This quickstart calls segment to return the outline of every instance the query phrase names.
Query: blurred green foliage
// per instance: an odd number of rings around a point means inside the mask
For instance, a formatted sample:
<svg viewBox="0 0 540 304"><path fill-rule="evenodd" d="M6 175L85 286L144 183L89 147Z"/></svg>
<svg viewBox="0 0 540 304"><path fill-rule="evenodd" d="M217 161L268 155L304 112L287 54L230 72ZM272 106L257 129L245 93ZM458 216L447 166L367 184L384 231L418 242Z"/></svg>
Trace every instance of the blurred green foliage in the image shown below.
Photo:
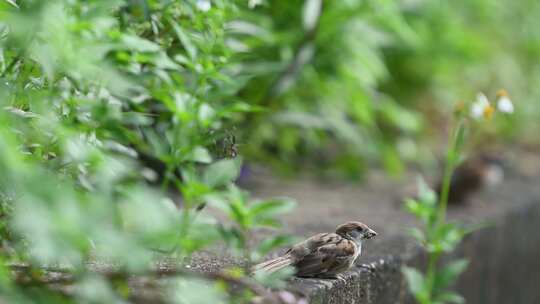
<svg viewBox="0 0 540 304"><path fill-rule="evenodd" d="M408 233L426 250L428 257L428 265L424 275L420 269L404 266L402 271L408 283L409 289L419 304L466 303L464 298L450 289L460 275L467 267L468 259L460 259L452 261L443 266L438 267L437 262L442 254L454 251L465 235L470 232L460 224L447 222L445 210L442 215L440 209L441 202L437 203L438 198L435 192L427 186L420 177L418 183L418 199L406 199L405 206L408 212L414 215L422 223L422 229L411 228Z"/></svg>
<svg viewBox="0 0 540 304"><path fill-rule="evenodd" d="M340 1L190 0L181 1L135 0L87 1L80 0L0 0L0 265L0 300L20 303L36 301L120 302L133 296L126 287L127 281L88 271L87 263L95 259L109 261L127 274L147 274L158 251L174 254L180 260L221 240L235 253L248 260L257 259L272 249L290 242L288 237L279 235L255 246L247 241L255 229L279 226L279 216L293 205L287 200L254 201L232 182L241 174L241 156L291 171L306 166L356 177L376 163L395 175L403 171L405 161L424 161L429 155L423 141L436 134L455 96L474 96L478 90L508 89L519 104L519 113L486 131L488 141L502 132L511 140L534 134L540 111L534 100L540 93L534 84L540 76L536 63L540 50L538 25L540 5L533 0L513 1L344 0ZM182 294L189 289L201 303L230 300L221 284L210 284L215 292L197 293L205 281L182 278L170 281L171 303L183 303ZM67 267L77 279L69 291L49 287L39 269L48 265ZM203 208L217 209L228 221L219 222ZM29 272L12 272L12 265L28 265Z"/></svg>
<svg viewBox="0 0 540 304"><path fill-rule="evenodd" d="M539 93L534 92L538 69L534 59L539 55L538 36L534 23L540 15L539 5L533 1L523 1L518 4L513 1L425 1L419 0L397 1L347 1L323 1L320 19L313 31L305 27L309 15L305 13L304 1L269 1L256 9L250 19L258 27L249 31L258 33L262 42L247 44L243 65L258 66L265 72L255 76L240 93L251 102L268 107L268 111L254 115L242 129L243 152L254 158L270 163L285 163L284 169L306 166L313 168L341 172L353 178L374 164L379 164L392 174L399 174L404 169L404 162L426 162L432 159L430 142L444 134L444 126L453 103L462 97L472 101L478 91L494 91L505 87L520 104L521 111L512 118L486 128L484 138L473 141L472 145L491 144L500 140L529 139L538 126L540 110L535 101Z"/></svg>
<svg viewBox="0 0 540 304"><path fill-rule="evenodd" d="M406 279L410 291L418 303L423 304L465 303L465 299L461 295L449 289L457 280L460 274L465 271L468 265L468 259L458 259L441 266L440 259L443 254L453 252L466 235L485 225L467 228L463 224L456 222L450 222L447 218L447 208L451 191L455 192L462 190L453 188L458 184L452 181L460 178L456 171L463 159L463 149L471 138L471 129L483 124L487 124L494 116L503 117L514 113L514 106L504 91L500 91L497 95L496 105L490 103L484 94L479 94L475 102L457 102L453 112L454 118L450 126L443 177L437 193L428 186L422 178L418 178L416 198L409 198L405 200L405 208L421 222L421 228L411 228L408 233L425 249L427 256L427 266L424 274L418 269L406 266L402 267L402 271Z"/></svg>
<svg viewBox="0 0 540 304"><path fill-rule="evenodd" d="M2 1L1 21L2 40L1 57L2 97L0 153L0 191L2 195L1 300L20 303L62 297L67 301L113 303L136 297L126 287L128 276L118 280L89 270L88 263L105 263L122 273L146 275L156 271L152 265L159 252L174 254L179 262L220 239L237 251L247 252L247 238L252 231L261 227L279 227L278 216L293 206L286 200L251 201L248 195L231 185L240 173L241 159L226 151L233 149L230 137L232 123L241 115L258 109L235 96L242 83L236 82L235 53L227 44L227 24L239 16L239 8L230 1L203 1L25 1L17 4ZM216 284L214 292L207 292L209 283L184 278L169 284L171 303L226 301L225 289ZM48 274L35 275L43 266L65 268L76 278L69 292L48 286ZM200 209L209 201L208 208L223 208L230 221L220 222ZM276 242L268 243L257 257L288 240L282 236ZM11 273L10 268L26 266L27 271Z"/></svg>

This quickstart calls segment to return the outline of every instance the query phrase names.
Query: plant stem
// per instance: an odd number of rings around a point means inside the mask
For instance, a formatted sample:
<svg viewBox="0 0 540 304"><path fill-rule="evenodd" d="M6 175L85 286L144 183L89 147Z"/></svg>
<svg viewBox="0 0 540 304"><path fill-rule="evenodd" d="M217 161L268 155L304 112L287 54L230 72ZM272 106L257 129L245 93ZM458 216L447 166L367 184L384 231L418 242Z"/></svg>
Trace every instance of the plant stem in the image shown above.
<svg viewBox="0 0 540 304"><path fill-rule="evenodd" d="M440 227L446 223L446 216L449 194L453 172L455 168L460 151L461 146L460 141L460 136L462 135L464 126L463 119L458 116L456 126L449 135L447 152L443 178L442 188L439 199L438 210L435 225L431 229L436 233ZM428 266L426 278L427 282L428 298L431 301L434 294L434 287L437 262L441 254L439 251L429 252L428 262Z"/></svg>
<svg viewBox="0 0 540 304"><path fill-rule="evenodd" d="M433 253L429 253L428 260L428 267L426 277L428 295L427 294L428 303L424 304L429 304L433 298L434 292L435 278L437 261L438 261L440 254L437 252L431 252Z"/></svg>
<svg viewBox="0 0 540 304"><path fill-rule="evenodd" d="M448 150L447 152L442 187L439 199L438 210L437 218L435 226L435 230L441 226L445 222L446 218L446 212L448 201L449 194L453 172L455 168L457 156L460 151L458 151L458 140L459 135L464 127L462 119L458 117L458 121L456 125L455 129L453 129L449 137L448 146Z"/></svg>

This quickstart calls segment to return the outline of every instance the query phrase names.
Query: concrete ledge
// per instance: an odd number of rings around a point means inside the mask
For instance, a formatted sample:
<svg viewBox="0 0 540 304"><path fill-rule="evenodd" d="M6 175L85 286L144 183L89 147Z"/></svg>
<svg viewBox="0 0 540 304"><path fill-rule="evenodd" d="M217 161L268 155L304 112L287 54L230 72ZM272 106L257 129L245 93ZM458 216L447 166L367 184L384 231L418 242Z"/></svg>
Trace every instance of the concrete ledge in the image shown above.
<svg viewBox="0 0 540 304"><path fill-rule="evenodd" d="M456 289L467 299L467 303L540 303L540 289L537 284L540 280L540 235L540 196L537 202L516 210L497 220L497 225L477 232L466 239L455 253L455 257L467 257L471 263L467 271L462 275ZM400 270L402 265L422 266L425 257L420 248L415 248L408 252L382 256L377 260L369 259L370 270L358 267L345 274L346 281L306 279L294 279L294 288L309 296L310 303L350 303L367 304L414 303L408 292L407 287ZM401 242L396 239L392 242Z"/></svg>
<svg viewBox="0 0 540 304"><path fill-rule="evenodd" d="M420 247L405 234L406 228L416 225L416 221L395 203L396 191L387 189L396 189L399 185L387 182L382 178L375 178L365 185L337 184L331 185L311 180L282 181L264 178L254 190L258 196L265 197L276 195L294 197L299 203L299 208L285 220L291 233L301 236L308 236L318 232L333 230L334 226L347 220L358 219L366 222L380 233L380 238L365 246L365 251L358 264L369 265L369 269L358 267L344 274L345 280L293 279L291 287L307 296L313 304L355 303L360 304L414 303L408 291L400 270L403 265L424 266L425 257ZM457 257L467 257L470 261L470 265L455 287L466 299L468 303L514 303L540 303L540 224L540 175L525 177L517 173L507 177L503 185L496 189L486 190L474 197L467 206L450 208L448 217L469 223L490 222L489 226L468 236L453 255Z"/></svg>

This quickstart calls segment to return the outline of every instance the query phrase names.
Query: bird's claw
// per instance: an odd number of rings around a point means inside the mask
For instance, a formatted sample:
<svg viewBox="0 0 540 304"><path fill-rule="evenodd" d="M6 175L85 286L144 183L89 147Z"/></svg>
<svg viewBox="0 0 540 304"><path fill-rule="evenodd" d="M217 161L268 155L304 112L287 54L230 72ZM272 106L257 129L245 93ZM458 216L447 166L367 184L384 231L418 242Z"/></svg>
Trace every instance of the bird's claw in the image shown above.
<svg viewBox="0 0 540 304"><path fill-rule="evenodd" d="M369 272L373 272L374 271L374 267L372 265L368 264L362 264L358 266L358 268L363 269L364 269Z"/></svg>
<svg viewBox="0 0 540 304"><path fill-rule="evenodd" d="M347 280L343 277L339 275L334 276L332 279L334 279L344 284L348 283L347 282Z"/></svg>

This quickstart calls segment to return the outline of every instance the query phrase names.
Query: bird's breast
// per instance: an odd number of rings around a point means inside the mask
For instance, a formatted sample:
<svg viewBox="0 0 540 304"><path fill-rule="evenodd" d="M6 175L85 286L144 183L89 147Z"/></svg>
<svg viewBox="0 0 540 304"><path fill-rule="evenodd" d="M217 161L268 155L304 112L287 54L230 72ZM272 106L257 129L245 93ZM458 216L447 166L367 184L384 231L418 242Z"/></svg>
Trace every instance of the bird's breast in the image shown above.
<svg viewBox="0 0 540 304"><path fill-rule="evenodd" d="M353 260L353 262L354 264L354 260L355 262L357 258L361 255L362 247L362 243L360 242L356 243L355 244L355 252Z"/></svg>

